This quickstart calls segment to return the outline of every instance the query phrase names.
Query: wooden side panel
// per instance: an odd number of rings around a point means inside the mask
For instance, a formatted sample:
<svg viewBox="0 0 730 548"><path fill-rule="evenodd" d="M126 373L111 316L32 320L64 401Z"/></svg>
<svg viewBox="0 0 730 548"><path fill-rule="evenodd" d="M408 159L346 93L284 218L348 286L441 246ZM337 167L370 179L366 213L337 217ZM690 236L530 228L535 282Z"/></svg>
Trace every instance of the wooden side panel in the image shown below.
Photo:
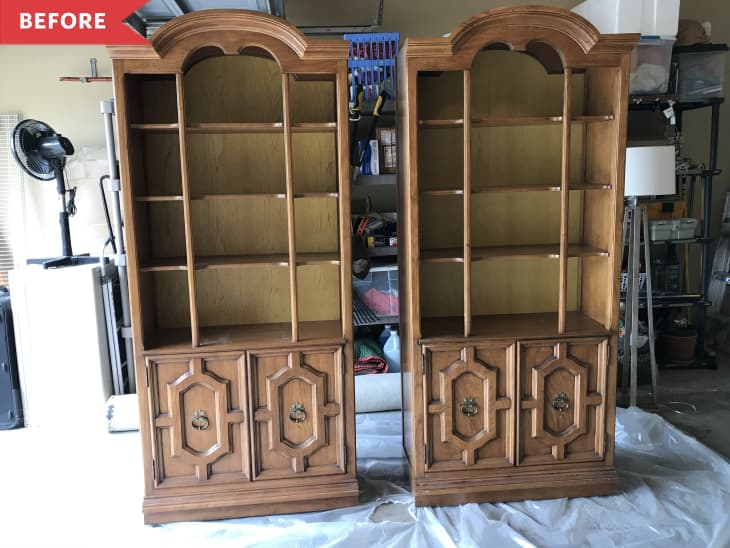
<svg viewBox="0 0 730 548"><path fill-rule="evenodd" d="M345 472L345 439L343 397L343 357L341 348L319 348L290 351L249 352L248 362L253 418L252 438L253 456L253 479L258 480L340 474Z"/></svg>
<svg viewBox="0 0 730 548"><path fill-rule="evenodd" d="M497 342L490 344L461 347L456 346L424 347L425 359L425 438L428 451L426 457L426 472L455 471L510 466L514 463L513 441L514 423L514 344L510 342Z"/></svg>
<svg viewBox="0 0 730 548"><path fill-rule="evenodd" d="M605 428L607 401L607 374L608 339L566 339L554 341L518 342L519 398L518 465L532 465L603 460L606 451Z"/></svg>
<svg viewBox="0 0 730 548"><path fill-rule="evenodd" d="M152 422L154 430L155 488L166 488L250 481L247 424L244 357L239 354L201 358L186 356L147 358L150 380L150 400L152 407Z"/></svg>

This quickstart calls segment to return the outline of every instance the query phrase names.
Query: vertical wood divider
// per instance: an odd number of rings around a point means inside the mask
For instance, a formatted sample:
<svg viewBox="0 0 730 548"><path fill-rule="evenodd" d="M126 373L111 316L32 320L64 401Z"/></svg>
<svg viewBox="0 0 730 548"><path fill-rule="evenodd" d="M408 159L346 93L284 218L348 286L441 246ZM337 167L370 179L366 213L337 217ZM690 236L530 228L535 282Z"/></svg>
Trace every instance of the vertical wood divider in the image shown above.
<svg viewBox="0 0 730 548"><path fill-rule="evenodd" d="M558 317L558 333L563 334L566 330L568 259L569 190L570 176L571 117L572 69L565 67L564 72L563 111L562 146L561 200L560 245L559 286Z"/></svg>
<svg viewBox="0 0 730 548"><path fill-rule="evenodd" d="M472 328L471 297L471 170L471 87L470 69L465 69L463 77L464 98L463 111L463 126L464 130L463 141L463 174L464 178L463 183L463 268L464 280L463 284L464 314L464 337L470 336Z"/></svg>
<svg viewBox="0 0 730 548"><path fill-rule="evenodd" d="M181 170L184 224L186 245L186 257L190 311L192 342L193 347L199 346L199 333L195 281L195 259L193 243L193 235L191 223L191 205L187 157L186 124L183 74L179 71L176 75L176 90Z"/></svg>
<svg viewBox="0 0 730 548"><path fill-rule="evenodd" d="M340 253L340 285L341 323L343 336L347 341L352 340L353 331L352 322L353 315L351 294L352 290L352 253L350 219L351 215L350 196L351 172L349 154L349 135L346 124L340 122L348 118L348 84L347 69L342 67L337 71L336 84L337 147L338 177ZM346 60L339 63L346 64Z"/></svg>
<svg viewBox="0 0 730 548"><path fill-rule="evenodd" d="M291 326L292 342L299 341L298 308L297 279L297 272L295 230L294 186L293 179L291 118L289 101L290 95L290 77L288 73L282 73L283 119L283 123L285 146L285 165L288 235L288 257L289 263L290 285Z"/></svg>

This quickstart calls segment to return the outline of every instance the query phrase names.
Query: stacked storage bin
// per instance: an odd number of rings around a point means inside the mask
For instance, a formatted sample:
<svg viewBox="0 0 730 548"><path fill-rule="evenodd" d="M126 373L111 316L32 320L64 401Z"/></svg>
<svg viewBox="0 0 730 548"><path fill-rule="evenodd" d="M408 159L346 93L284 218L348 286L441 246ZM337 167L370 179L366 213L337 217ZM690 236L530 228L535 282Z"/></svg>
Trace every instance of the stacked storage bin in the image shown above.
<svg viewBox="0 0 730 548"><path fill-rule="evenodd" d="M659 95L667 93L669 84L672 55L672 48L676 39L679 14L679 0L586 0L571 10L586 18L597 27L601 33L641 33L641 39L632 57L630 88L630 95Z"/></svg>

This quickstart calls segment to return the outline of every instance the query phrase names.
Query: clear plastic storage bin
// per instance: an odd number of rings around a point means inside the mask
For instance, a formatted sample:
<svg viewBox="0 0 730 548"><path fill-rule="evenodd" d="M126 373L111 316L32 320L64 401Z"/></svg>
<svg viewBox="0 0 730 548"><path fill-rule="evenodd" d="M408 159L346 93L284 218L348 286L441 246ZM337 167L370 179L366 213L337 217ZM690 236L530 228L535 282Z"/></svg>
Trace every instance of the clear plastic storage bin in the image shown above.
<svg viewBox="0 0 730 548"><path fill-rule="evenodd" d="M675 52L677 67L677 90L678 100L687 102L704 100L709 98L724 97L724 81L726 56L728 48L725 44L720 45L706 45L677 48Z"/></svg>
<svg viewBox="0 0 730 548"><path fill-rule="evenodd" d="M396 264L391 266L372 267L364 279L353 278L353 289L360 299L374 314L380 318L391 316L397 316L399 312L398 289L398 268Z"/></svg>
<svg viewBox="0 0 730 548"><path fill-rule="evenodd" d="M672 57L672 49L675 39L642 37L632 54L631 61L631 69L629 90L631 95L652 95L663 94L667 92L669 82Z"/></svg>
<svg viewBox="0 0 730 548"><path fill-rule="evenodd" d="M680 0L586 0L571 9L587 19L602 33L637 33L647 36L673 36L677 34L679 14Z"/></svg>

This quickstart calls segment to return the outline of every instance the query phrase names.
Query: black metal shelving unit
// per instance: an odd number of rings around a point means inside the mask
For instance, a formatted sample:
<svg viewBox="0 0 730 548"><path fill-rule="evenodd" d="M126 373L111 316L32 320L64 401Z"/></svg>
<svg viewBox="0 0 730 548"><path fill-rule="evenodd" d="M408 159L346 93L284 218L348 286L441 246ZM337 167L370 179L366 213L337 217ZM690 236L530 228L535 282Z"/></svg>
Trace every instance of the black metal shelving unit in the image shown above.
<svg viewBox="0 0 730 548"><path fill-rule="evenodd" d="M664 110L670 106L673 108L676 128L681 134L685 112L701 109L711 109L710 140L708 160L703 169L697 169L678 171L677 178L693 176L700 178L703 188L702 198L703 222L700 236L691 239L650 241L649 245L684 244L695 244L700 246L702 256L700 267L700 292L672 295L652 294L653 308L695 307L697 315L697 340L694 363L683 367L701 368L716 368L715 359L705 354L705 337L707 314L707 308L711 303L707 300L711 271L710 245L712 241L710 237L712 205L713 178L720 174L717 165L720 105L724 102L724 98L711 98L701 101L684 102L678 101L671 94L657 96L632 96L628 111ZM640 297L640 306L646 307L646 295Z"/></svg>

